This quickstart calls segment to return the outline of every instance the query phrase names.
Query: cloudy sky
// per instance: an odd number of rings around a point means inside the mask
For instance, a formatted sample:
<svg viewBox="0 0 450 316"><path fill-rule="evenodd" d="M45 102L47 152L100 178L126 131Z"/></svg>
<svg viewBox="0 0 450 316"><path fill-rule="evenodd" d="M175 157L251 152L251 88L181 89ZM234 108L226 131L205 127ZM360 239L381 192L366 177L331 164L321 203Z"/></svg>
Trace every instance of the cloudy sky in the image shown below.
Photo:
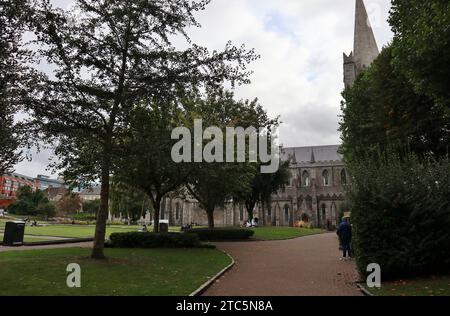
<svg viewBox="0 0 450 316"><path fill-rule="evenodd" d="M354 15L355 0L213 0L207 9L197 15L202 27L198 29L192 29L189 33L194 43L213 49L221 50L229 39L236 45L244 44L249 48L254 48L261 58L249 67L254 71L251 85L236 87L236 97L252 99L257 97L271 116L280 115L283 123L279 131L281 143L285 146L307 146L337 144L341 141L337 130L340 112L340 93L343 88L343 76L342 53L352 51L353 41ZM387 20L390 7L390 0L365 0L366 5L378 44L380 48L389 42L392 36ZM38 154L33 153L31 161L25 161L16 166L16 172L32 176L39 174L51 174L46 169L52 151L46 150ZM57 0L58 5L65 7L70 6L70 0Z"/></svg>

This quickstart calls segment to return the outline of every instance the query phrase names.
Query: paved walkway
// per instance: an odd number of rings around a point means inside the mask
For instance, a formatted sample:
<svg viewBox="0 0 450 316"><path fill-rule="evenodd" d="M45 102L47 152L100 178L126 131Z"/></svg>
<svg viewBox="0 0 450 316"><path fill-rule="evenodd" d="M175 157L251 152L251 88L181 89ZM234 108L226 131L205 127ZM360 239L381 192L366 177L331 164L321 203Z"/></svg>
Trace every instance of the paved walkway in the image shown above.
<svg viewBox="0 0 450 316"><path fill-rule="evenodd" d="M93 244L92 242L81 242L79 243L62 244L52 245L30 246L10 247L0 246L0 252L11 251L23 251L27 250L44 249L68 248L92 248Z"/></svg>
<svg viewBox="0 0 450 316"><path fill-rule="evenodd" d="M250 242L242 243L217 243L218 248L223 250L230 254L236 261L236 265L203 294L206 296L352 296L361 295L355 284L358 280L358 275L353 261L339 261L341 254L338 248L338 242L336 234L330 233L305 237L283 241Z"/></svg>

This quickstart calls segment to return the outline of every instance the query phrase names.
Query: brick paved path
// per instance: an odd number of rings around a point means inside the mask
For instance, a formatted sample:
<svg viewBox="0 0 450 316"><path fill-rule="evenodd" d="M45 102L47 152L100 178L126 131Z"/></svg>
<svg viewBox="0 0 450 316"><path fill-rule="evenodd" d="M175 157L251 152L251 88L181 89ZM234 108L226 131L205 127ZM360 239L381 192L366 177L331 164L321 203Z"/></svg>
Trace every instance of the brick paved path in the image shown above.
<svg viewBox="0 0 450 316"><path fill-rule="evenodd" d="M337 234L331 233L305 237L283 241L250 242L242 243L218 243L217 246L231 255L236 261L236 265L204 293L208 296L324 296L348 296L361 295L355 284L358 279L358 275L353 261L344 262L339 260L341 254L338 248Z"/></svg>

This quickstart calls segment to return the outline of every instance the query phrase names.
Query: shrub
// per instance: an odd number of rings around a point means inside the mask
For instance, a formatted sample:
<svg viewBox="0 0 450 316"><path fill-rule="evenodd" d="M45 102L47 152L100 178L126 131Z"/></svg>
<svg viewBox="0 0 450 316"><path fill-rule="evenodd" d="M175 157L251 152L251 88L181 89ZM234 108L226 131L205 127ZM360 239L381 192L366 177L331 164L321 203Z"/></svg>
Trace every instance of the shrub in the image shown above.
<svg viewBox="0 0 450 316"><path fill-rule="evenodd" d="M126 233L114 233L110 235L108 246L118 248L188 248L201 247L200 239L195 234L170 233L164 234L160 233L140 232L128 232Z"/></svg>
<svg viewBox="0 0 450 316"><path fill-rule="evenodd" d="M422 161L412 156L402 157L388 153L387 157L375 159L366 159L357 163L351 163L349 167L352 177L352 183L348 196L352 204L352 216L351 220L354 225L354 238L353 243L359 270L364 276L368 264L377 263L381 265L383 279L387 279L439 272L448 272L450 263L450 163L446 161L439 162L431 161Z"/></svg>
<svg viewBox="0 0 450 316"><path fill-rule="evenodd" d="M70 218L70 219L82 221L96 221L96 215L92 213L78 213L76 214L70 214L66 216Z"/></svg>
<svg viewBox="0 0 450 316"><path fill-rule="evenodd" d="M186 231L189 233L193 233L197 235L203 241L216 241L237 240L245 240L253 236L254 232L255 231L247 229L227 228L218 228L214 229L200 228L193 229Z"/></svg>

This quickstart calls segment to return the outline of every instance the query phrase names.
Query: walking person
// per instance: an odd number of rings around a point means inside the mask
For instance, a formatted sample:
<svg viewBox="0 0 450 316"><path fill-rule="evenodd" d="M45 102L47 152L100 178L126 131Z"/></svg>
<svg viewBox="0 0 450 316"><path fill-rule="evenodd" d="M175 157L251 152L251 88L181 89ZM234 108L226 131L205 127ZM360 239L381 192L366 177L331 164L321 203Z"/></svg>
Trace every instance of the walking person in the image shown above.
<svg viewBox="0 0 450 316"><path fill-rule="evenodd" d="M343 258L340 260L350 260L352 257L351 243L352 239L352 228L349 222L349 218L348 217L344 217L341 223L338 228L337 233L339 237L342 247L343 254Z"/></svg>

